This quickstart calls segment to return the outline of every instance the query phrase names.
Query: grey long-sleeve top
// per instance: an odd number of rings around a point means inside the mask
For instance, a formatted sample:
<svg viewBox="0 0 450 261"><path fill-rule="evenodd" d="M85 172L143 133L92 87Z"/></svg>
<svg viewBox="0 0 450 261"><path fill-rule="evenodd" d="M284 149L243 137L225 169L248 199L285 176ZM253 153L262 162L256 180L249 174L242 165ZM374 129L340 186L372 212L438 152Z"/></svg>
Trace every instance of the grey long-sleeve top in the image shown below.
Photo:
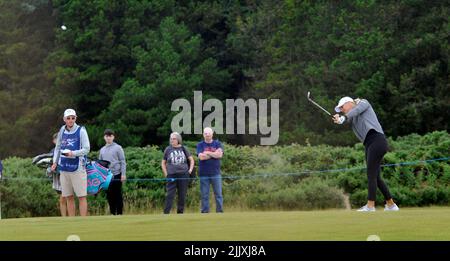
<svg viewBox="0 0 450 261"><path fill-rule="evenodd" d="M107 144L101 148L99 155L99 159L104 160L106 160L110 162L110 164L109 168L113 174L114 175L122 174L121 175L122 177L126 177L126 163L124 151L122 147L118 144L114 142L111 144Z"/></svg>
<svg viewBox="0 0 450 261"><path fill-rule="evenodd" d="M370 129L373 129L378 132L384 134L383 130L372 107L368 101L363 99L358 102L354 108L349 111L346 115L347 119L347 122L352 124L352 128L355 134L360 141L364 143L366 136Z"/></svg>

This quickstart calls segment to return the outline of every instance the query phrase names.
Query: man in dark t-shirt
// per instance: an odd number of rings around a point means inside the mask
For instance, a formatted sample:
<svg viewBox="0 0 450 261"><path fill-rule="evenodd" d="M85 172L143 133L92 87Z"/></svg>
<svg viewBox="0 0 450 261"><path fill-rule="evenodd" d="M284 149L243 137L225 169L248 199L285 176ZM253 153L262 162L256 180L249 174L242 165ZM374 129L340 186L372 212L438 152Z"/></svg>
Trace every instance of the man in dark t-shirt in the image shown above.
<svg viewBox="0 0 450 261"><path fill-rule="evenodd" d="M216 205L216 212L220 213L223 212L222 184L220 167L223 154L223 145L217 140L213 140L213 130L207 126L203 131L204 141L197 143L197 153L199 160L199 174L200 180L201 202L201 213L209 213L209 199L210 185L212 185L215 197Z"/></svg>

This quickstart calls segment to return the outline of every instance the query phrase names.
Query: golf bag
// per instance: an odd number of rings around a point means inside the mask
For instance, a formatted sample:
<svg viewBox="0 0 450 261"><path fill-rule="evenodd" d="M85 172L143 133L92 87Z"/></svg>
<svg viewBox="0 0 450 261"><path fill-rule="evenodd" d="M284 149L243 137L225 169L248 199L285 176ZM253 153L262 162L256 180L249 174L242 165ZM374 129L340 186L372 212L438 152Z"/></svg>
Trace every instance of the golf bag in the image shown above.
<svg viewBox="0 0 450 261"><path fill-rule="evenodd" d="M112 172L108 168L102 165L109 165L109 164L99 160L99 162L91 160L87 162L86 166L87 178L87 193L90 195L95 195L102 190L107 190L111 181L113 177Z"/></svg>
<svg viewBox="0 0 450 261"><path fill-rule="evenodd" d="M47 168L51 166L52 164L53 152L49 152L51 153L40 154L33 158L32 163L33 164L41 168Z"/></svg>
<svg viewBox="0 0 450 261"><path fill-rule="evenodd" d="M107 190L111 181L113 177L112 172L108 168L110 162L103 160L89 160L86 165L87 179L87 195L95 195L102 190ZM53 162L53 153L47 153L45 154L41 154L33 158L32 164L33 164L41 168L47 169L47 175L51 178L51 170L50 168Z"/></svg>

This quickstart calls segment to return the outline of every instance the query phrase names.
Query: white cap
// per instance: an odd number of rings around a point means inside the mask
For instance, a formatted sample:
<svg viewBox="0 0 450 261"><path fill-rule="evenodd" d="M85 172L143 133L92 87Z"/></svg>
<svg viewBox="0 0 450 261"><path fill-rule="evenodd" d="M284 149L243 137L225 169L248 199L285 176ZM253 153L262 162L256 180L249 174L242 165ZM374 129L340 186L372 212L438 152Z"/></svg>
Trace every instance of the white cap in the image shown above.
<svg viewBox="0 0 450 261"><path fill-rule="evenodd" d="M344 105L344 104L348 102L352 102L354 101L351 97L345 96L347 97L344 97L340 99L338 104L335 108L336 113L337 112L341 112L340 107Z"/></svg>
<svg viewBox="0 0 450 261"><path fill-rule="evenodd" d="M63 117L64 119L69 116L77 116L75 110L71 109L66 109L64 112L64 117Z"/></svg>

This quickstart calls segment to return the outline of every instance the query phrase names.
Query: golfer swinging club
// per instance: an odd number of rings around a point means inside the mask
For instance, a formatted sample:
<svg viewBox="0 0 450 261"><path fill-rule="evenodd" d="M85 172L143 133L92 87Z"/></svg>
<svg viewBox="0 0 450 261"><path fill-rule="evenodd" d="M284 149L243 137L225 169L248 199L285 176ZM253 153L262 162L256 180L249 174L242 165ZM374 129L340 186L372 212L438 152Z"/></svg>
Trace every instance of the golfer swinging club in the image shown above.
<svg viewBox="0 0 450 261"><path fill-rule="evenodd" d="M378 186L386 201L384 211L399 211L398 207L394 202L387 186L381 177L381 162L388 149L388 145L381 126L373 109L369 102L364 99L353 99L349 97L342 97L335 109L336 112L341 112L345 115L334 114L333 119L334 123L341 124L348 122L352 124L352 128L358 139L362 141L365 147L365 153L367 166L368 186L368 201L366 205L357 210L361 212L375 211L376 190Z"/></svg>

